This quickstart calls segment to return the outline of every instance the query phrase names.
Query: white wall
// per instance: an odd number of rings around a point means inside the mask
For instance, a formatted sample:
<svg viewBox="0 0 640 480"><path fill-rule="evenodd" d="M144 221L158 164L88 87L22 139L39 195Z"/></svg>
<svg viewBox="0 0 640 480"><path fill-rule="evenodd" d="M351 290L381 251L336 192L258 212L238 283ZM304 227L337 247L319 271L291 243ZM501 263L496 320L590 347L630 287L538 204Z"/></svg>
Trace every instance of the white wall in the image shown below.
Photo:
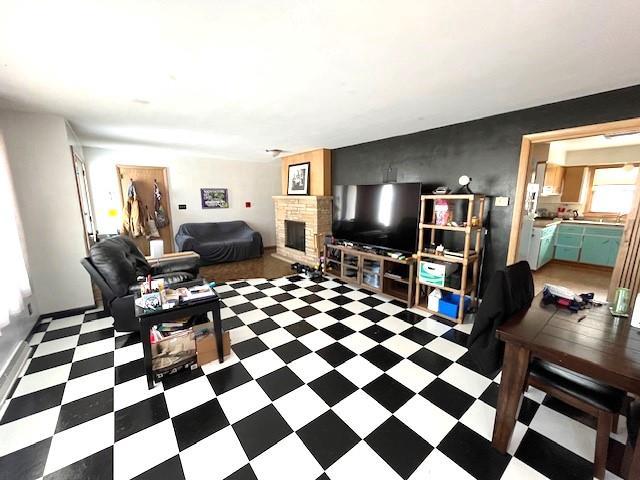
<svg viewBox="0 0 640 480"><path fill-rule="evenodd" d="M566 151L565 165L570 166L595 165L602 164L613 164L640 163L640 145L625 146L587 150Z"/></svg>
<svg viewBox="0 0 640 480"><path fill-rule="evenodd" d="M83 237L83 230L72 163L64 119L55 115L0 111L0 128L4 137L25 236L33 294L39 310L42 314L90 305L94 303L90 279L79 260L86 255Z"/></svg>
<svg viewBox="0 0 640 480"><path fill-rule="evenodd" d="M275 217L272 196L280 194L280 159L266 163L244 162L194 157L176 153L172 151L152 149L113 150L85 147L84 152L98 233L115 233L120 224L120 217L109 217L108 209L116 209L120 214L121 206L120 193L115 165L137 165L167 167L171 208L170 217L175 235L181 224L192 222L209 222L243 220L262 234L264 246L275 246ZM228 188L230 208L225 209L201 209L200 188L206 187ZM178 204L187 204L187 210L178 210ZM253 205L249 208L244 208L247 201Z"/></svg>

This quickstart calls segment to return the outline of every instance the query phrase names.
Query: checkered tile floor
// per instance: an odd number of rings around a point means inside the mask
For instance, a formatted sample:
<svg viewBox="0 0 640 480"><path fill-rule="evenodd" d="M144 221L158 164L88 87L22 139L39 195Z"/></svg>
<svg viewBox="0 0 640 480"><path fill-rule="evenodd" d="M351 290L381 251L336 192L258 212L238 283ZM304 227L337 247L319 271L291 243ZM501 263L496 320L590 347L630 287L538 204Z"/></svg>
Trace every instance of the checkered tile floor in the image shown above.
<svg viewBox="0 0 640 480"><path fill-rule="evenodd" d="M169 378L151 390L147 389L138 334L114 334L111 318L95 313L42 321L31 338L32 355L2 411L0 425L0 477L10 479L184 479L400 479L584 479L591 478L595 436L593 420L533 389L527 392L508 455L499 455L490 444L499 381L477 373L465 347L469 325L452 327L404 308L401 303L327 279L315 282L297 276L267 281L261 278L217 287L225 305L222 311L225 327L231 331L233 354L222 364L212 363L189 373ZM625 439L625 419L621 417L619 433L611 436L610 458L619 458Z"/></svg>

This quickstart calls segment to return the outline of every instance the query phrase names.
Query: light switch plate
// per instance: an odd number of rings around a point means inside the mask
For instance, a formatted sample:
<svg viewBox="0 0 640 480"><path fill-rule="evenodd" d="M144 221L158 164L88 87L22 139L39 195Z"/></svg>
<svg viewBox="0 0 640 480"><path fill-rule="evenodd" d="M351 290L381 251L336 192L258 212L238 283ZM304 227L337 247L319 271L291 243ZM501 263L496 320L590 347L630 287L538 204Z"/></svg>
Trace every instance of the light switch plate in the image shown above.
<svg viewBox="0 0 640 480"><path fill-rule="evenodd" d="M495 206L498 207L505 207L509 205L509 197L496 197L495 202Z"/></svg>

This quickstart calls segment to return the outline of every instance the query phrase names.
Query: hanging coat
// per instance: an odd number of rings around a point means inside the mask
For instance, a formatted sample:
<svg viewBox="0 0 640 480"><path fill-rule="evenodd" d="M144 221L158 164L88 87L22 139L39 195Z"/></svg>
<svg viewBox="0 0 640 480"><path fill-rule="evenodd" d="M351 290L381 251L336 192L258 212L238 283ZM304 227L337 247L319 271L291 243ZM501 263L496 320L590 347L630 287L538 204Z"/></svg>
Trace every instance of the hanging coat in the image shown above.
<svg viewBox="0 0 640 480"><path fill-rule="evenodd" d="M162 205L161 200L162 196L158 184L154 179L154 196L155 224L157 228L163 228L169 224L169 220L167 215Z"/></svg>
<svg viewBox="0 0 640 480"><path fill-rule="evenodd" d="M130 231L133 237L135 238L146 235L145 216L142 210L140 202L134 196L133 200L128 200L131 202L130 219Z"/></svg>

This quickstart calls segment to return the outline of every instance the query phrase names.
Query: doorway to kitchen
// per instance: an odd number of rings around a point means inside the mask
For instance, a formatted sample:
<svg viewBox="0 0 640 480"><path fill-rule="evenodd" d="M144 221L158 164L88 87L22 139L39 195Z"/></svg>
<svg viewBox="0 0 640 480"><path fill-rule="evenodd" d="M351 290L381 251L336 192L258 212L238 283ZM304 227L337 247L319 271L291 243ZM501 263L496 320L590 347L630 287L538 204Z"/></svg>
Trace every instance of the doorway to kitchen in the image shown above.
<svg viewBox="0 0 640 480"><path fill-rule="evenodd" d="M577 293L594 292L596 299L605 300L622 281L632 285L640 282L622 275L629 258L630 244L634 239L635 220L640 199L640 119L524 136L509 253L509 263L526 259L534 272L536 294L547 284L563 286Z"/></svg>

